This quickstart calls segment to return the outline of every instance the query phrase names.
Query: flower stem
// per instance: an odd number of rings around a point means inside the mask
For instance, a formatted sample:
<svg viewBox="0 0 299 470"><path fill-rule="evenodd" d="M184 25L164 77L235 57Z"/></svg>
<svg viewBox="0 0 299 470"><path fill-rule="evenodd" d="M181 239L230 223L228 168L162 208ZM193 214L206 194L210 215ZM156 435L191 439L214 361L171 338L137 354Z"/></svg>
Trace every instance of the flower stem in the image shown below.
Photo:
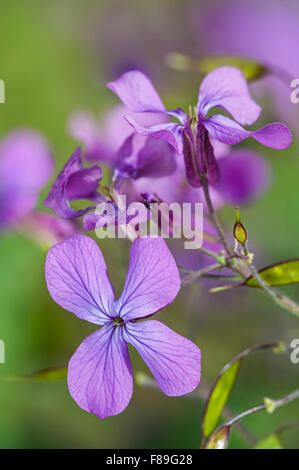
<svg viewBox="0 0 299 470"><path fill-rule="evenodd" d="M282 308L299 317L299 304L283 294L274 290L262 279L254 265L250 263L246 263L240 259L237 258L232 247L229 243L215 211L211 200L208 181L206 176L202 174L201 180L206 201L211 218L222 242L225 249L229 256L226 260L226 266L234 271L238 274L245 280L252 276L258 281L263 292L273 299L273 301Z"/></svg>
<svg viewBox="0 0 299 470"><path fill-rule="evenodd" d="M230 426L239 421L245 417L252 414L256 412L262 411L267 409L267 405L268 404L264 403L262 404L254 407L241 413L225 423L225 426ZM286 396L282 398L277 400L273 400L274 409L275 409L284 405L298 398L299 398L299 389L297 389Z"/></svg>
<svg viewBox="0 0 299 470"><path fill-rule="evenodd" d="M188 276L184 279L183 278L182 284L185 285L186 285L193 282L197 279L213 271L218 270L223 268L223 265L219 264L220 263L215 263L215 264L208 266L207 267L197 271L191 271Z"/></svg>
<svg viewBox="0 0 299 470"><path fill-rule="evenodd" d="M207 178L204 174L201 178L202 182L202 185L206 201L211 218L218 232L220 238L226 251L227 251L228 255L233 256L234 254L233 250L229 243L227 239L224 231L216 214L210 197L209 186Z"/></svg>

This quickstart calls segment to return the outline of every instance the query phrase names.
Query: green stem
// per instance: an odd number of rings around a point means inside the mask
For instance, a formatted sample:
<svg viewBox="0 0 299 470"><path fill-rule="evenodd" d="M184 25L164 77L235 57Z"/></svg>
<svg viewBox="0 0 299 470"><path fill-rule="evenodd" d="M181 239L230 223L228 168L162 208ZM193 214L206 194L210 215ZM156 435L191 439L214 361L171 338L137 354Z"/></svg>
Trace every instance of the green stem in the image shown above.
<svg viewBox="0 0 299 470"><path fill-rule="evenodd" d="M241 413L235 417L225 423L224 426L231 426L245 417L252 414L256 412L262 411L267 409L267 405L268 404L264 403L262 404L254 407ZM299 388L288 395L282 398L277 400L273 400L273 404L274 408L275 409L289 403L290 402L298 398L299 398Z"/></svg>
<svg viewBox="0 0 299 470"><path fill-rule="evenodd" d="M206 176L202 176L202 181L203 189L206 201L211 218L222 242L225 249L229 256L226 260L226 266L233 270L245 280L252 275L259 283L263 292L269 296L278 305L289 312L299 317L299 304L294 301L282 293L276 291L267 285L263 280L254 266L239 259L237 259L233 249L230 245L227 239L224 231L216 214L210 197L208 180L207 180ZM226 289L216 288L213 291L225 290Z"/></svg>

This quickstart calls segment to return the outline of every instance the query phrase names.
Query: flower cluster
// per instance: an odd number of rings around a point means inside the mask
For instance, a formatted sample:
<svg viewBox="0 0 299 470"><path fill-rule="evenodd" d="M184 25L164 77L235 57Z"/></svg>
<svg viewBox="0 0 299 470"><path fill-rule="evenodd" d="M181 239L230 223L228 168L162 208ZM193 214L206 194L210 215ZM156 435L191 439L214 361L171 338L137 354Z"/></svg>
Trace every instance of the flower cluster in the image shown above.
<svg viewBox="0 0 299 470"><path fill-rule="evenodd" d="M251 98L247 83L241 71L233 67L221 67L209 73L201 83L196 106L187 113L180 108L167 110L148 77L139 71L126 72L108 86L124 103L111 110L102 124L98 124L88 112L75 112L68 121L71 135L84 143L84 154L78 146L58 175L43 205L57 213L55 217L33 211L39 191L52 173L52 163L47 146L41 137L28 132L20 132L4 139L0 147L0 172L2 179L0 206L2 225L9 226L26 219L32 233L37 230L41 239L49 232L56 233L46 260L46 278L48 289L54 301L80 318L102 327L84 340L70 360L68 370L68 384L71 395L81 408L102 418L122 412L130 401L133 389L133 376L128 344L136 348L155 378L161 390L168 396L179 396L193 391L201 379L201 352L196 345L156 320L143 321L173 302L181 287L178 264L194 270L207 265L208 255L220 259L224 247L221 230L207 218L212 204L215 211L225 204L242 204L258 196L269 183L269 165L254 151L243 148L229 148L250 137L261 144L279 150L287 148L291 142L290 130L283 123L271 123L257 130L247 130L242 125L252 125L259 117L262 108ZM129 267L122 294L116 301L103 256L96 242L82 233L104 224L103 219L96 209L99 203L106 202L115 210L108 223L114 225L131 223L125 207L120 207L117 201L120 194L125 194L129 202L138 202L143 209L145 223L151 217L150 202L155 201L178 204L204 202L204 237L202 250L196 250L188 257L180 244L168 245L159 235L132 239ZM99 164L107 165L112 175L110 184L104 183L103 170ZM82 217L82 229L77 221ZM218 114L218 108L227 114Z"/></svg>

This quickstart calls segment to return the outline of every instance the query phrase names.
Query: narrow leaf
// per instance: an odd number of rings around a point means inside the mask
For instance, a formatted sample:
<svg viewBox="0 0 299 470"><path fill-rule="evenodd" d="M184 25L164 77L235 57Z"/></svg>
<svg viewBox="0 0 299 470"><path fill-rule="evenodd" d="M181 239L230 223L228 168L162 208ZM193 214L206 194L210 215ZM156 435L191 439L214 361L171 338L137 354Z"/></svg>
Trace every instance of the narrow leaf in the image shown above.
<svg viewBox="0 0 299 470"><path fill-rule="evenodd" d="M284 447L281 441L279 436L276 434L272 434L260 440L253 448L256 449L267 449L271 450L274 449L283 449Z"/></svg>
<svg viewBox="0 0 299 470"><path fill-rule="evenodd" d="M204 413L203 424L203 433L205 437L208 437L213 431L217 425L219 419L221 415L223 409L226 404L228 397L237 377L240 367L242 361L241 359L232 363L225 369L220 374L213 387L208 398L205 409Z"/></svg>
<svg viewBox="0 0 299 470"><path fill-rule="evenodd" d="M62 380L66 379L67 375L67 367L60 367L58 368L49 368L37 371L31 374L29 374L21 376L12 376L8 377L9 382L10 381L34 381L38 382L47 381L53 381Z"/></svg>
<svg viewBox="0 0 299 470"><path fill-rule="evenodd" d="M269 286L279 286L288 285L292 284L299 283L299 258L295 258L285 261L279 262L261 269L258 272L263 281ZM234 288L245 286L257 288L261 287L257 279L251 276L241 283L234 284L217 287L209 290L210 293L215 293Z"/></svg>
<svg viewBox="0 0 299 470"><path fill-rule="evenodd" d="M239 68L243 73L247 80L256 80L262 77L266 74L267 70L263 65L253 60L231 55L233 56L209 56L204 58L200 61L200 65L201 71L205 74L220 66L231 66Z"/></svg>
<svg viewBox="0 0 299 470"><path fill-rule="evenodd" d="M227 449L229 441L231 427L229 426L221 426L211 435L207 442L205 446L205 449Z"/></svg>
<svg viewBox="0 0 299 470"><path fill-rule="evenodd" d="M258 271L262 279L270 286L279 286L291 284L299 282L299 258L288 260L282 262L276 263L270 266L264 268ZM252 287L260 287L259 283L255 278L251 276L243 284Z"/></svg>
<svg viewBox="0 0 299 470"><path fill-rule="evenodd" d="M232 55L215 55L207 56L201 59L193 58L187 55L175 52L173 52L166 55L165 62L172 69L183 72L199 72L205 74L220 66L231 66L239 68L243 73L247 80L256 80L262 78L268 71L266 67L259 63L250 59Z"/></svg>

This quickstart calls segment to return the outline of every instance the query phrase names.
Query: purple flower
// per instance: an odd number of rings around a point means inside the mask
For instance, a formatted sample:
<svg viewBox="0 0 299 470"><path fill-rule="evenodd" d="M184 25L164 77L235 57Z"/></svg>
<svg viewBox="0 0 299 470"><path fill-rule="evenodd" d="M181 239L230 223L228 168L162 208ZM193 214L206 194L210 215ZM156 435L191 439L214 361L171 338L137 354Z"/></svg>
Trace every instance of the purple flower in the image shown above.
<svg viewBox="0 0 299 470"><path fill-rule="evenodd" d="M80 233L80 228L76 220L67 220L45 212L35 211L33 213L26 217L22 224L22 230L29 236L42 246L42 248L47 250L54 245L77 233Z"/></svg>
<svg viewBox="0 0 299 470"><path fill-rule="evenodd" d="M46 262L46 278L48 289L54 301L80 318L104 327L92 334L83 341L70 360L68 370L68 384L71 395L81 408L96 415L100 418L118 414L124 410L130 401L133 390L133 382L132 367L128 351L127 344L133 345L138 351L153 374L161 390L168 396L179 396L190 392L196 388L200 380L201 354L197 346L187 339L179 335L158 321L152 320L141 322L136 321L150 316L172 302L180 289L180 279L176 263L162 238L139 238L132 244L128 271L122 295L114 301L114 291L108 278L106 265L101 252L94 240L82 235L75 235L50 249Z"/></svg>
<svg viewBox="0 0 299 470"><path fill-rule="evenodd" d="M213 204L216 209L220 209L223 205L228 204L238 205L247 204L259 196L267 188L270 178L270 170L267 161L254 151L242 148L233 150L226 146L219 154L219 158L217 153L217 160L221 173L221 180L210 187L210 193ZM145 193L149 193L157 196L157 199L168 203L175 202L204 202L204 195L201 188L194 188L188 185L185 175L182 162L178 162L176 171L170 177L165 177L153 179L149 178L142 178L122 187L123 191L129 194L134 194L135 200L141 200L140 195ZM203 210L207 210L205 204Z"/></svg>
<svg viewBox="0 0 299 470"><path fill-rule="evenodd" d="M299 35L298 23L299 7L298 2L294 0L263 2L259 0L225 0L220 3L218 0L209 0L193 7L191 11L193 24L198 38L198 42L205 54L230 55L234 54L240 56L249 57L266 65L277 76L269 76L264 79L253 84L255 95L272 94L267 100L270 105L275 107L274 112L293 126L298 126L298 106L294 106L290 99L290 83L292 79L298 77L299 65L298 47Z"/></svg>
<svg viewBox="0 0 299 470"><path fill-rule="evenodd" d="M0 229L5 228L13 227L26 217L34 208L38 200L39 192L48 181L51 176L53 169L53 161L51 157L49 148L47 143L41 135L31 130L23 129L12 132L5 137L0 144Z"/></svg>
<svg viewBox="0 0 299 470"><path fill-rule="evenodd" d="M94 162L94 161L108 164L113 167L115 160L117 151L123 143L132 133L132 127L125 121L124 116L128 111L123 105L118 105L105 114L105 119L101 120L96 120L90 112L86 111L76 111L71 114L68 123L68 127L70 135L84 144L85 158L88 161Z"/></svg>
<svg viewBox="0 0 299 470"><path fill-rule="evenodd" d="M136 179L146 176L153 177L169 175L175 170L176 166L174 149L166 142L156 140L151 137L144 137L136 133L123 117L130 111L125 107L121 105L112 109L105 117L105 122L101 124L95 121L93 117L87 112L77 112L72 114L69 121L69 130L72 136L81 141L85 147L85 159L88 161L97 161L108 165L115 170L114 176L114 180L118 179L118 185L126 178ZM151 114L141 114L135 113L133 117L140 125L145 126L160 124L167 122L167 117L163 115Z"/></svg>
<svg viewBox="0 0 299 470"><path fill-rule="evenodd" d="M134 132L130 137L128 137L118 151L115 166L115 170L113 179L117 181L118 186L126 179L137 180L144 177L155 178L159 178L170 175L176 170L175 152L173 148L166 142L155 139L151 137L144 137Z"/></svg>
<svg viewBox="0 0 299 470"><path fill-rule="evenodd" d="M253 124L259 116L261 109L251 98L248 89L247 83L241 71L233 67L221 67L209 73L201 84L196 108L189 116L181 109L167 110L151 82L142 72L136 71L127 72L116 80L106 85L115 93L130 110L139 113L160 113L176 118L180 123L170 122L147 127L138 124L131 116L126 116L127 121L142 135L164 140L173 146L177 152L184 154L187 180L192 187L200 187L202 183L202 175L206 175L212 185L220 180L220 170L210 141L210 137L224 143L232 145L237 144L247 138L251 137L266 146L277 149L285 149L291 144L291 135L289 129L282 123L272 123L256 131L250 131L243 128L240 124ZM217 114L207 116L213 107L219 107L230 113L233 119Z"/></svg>
<svg viewBox="0 0 299 470"><path fill-rule="evenodd" d="M51 208L60 216L64 218L71 218L80 217L88 211L95 208L95 205L77 211L70 206L70 201L81 199L89 200L95 203L103 201L102 195L97 192L99 182L102 178L102 170L97 164L89 168L83 168L80 147L78 147L74 152L56 179L49 194L45 200L44 205Z"/></svg>

